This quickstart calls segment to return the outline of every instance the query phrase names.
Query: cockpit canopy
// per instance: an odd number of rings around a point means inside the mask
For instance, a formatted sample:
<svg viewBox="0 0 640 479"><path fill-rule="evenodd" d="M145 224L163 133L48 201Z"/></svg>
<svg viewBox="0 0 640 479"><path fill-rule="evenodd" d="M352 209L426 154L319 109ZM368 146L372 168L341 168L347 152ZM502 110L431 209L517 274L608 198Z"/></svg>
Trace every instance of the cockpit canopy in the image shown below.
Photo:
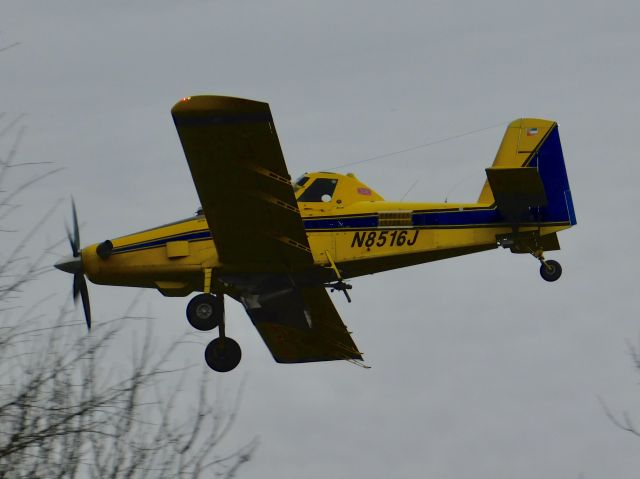
<svg viewBox="0 0 640 479"><path fill-rule="evenodd" d="M333 198L337 185L339 179L331 178L317 178L310 182L308 180L311 178L307 176L303 176L296 184L303 188L306 183L309 183L309 184L297 198L298 202L330 202Z"/></svg>
<svg viewBox="0 0 640 479"><path fill-rule="evenodd" d="M309 173L302 176L294 183L294 189L298 203L302 203L301 208L306 209L329 209L342 207L360 201L383 201L382 197L373 190L361 182L352 174L343 175L335 173L320 172L318 173Z"/></svg>

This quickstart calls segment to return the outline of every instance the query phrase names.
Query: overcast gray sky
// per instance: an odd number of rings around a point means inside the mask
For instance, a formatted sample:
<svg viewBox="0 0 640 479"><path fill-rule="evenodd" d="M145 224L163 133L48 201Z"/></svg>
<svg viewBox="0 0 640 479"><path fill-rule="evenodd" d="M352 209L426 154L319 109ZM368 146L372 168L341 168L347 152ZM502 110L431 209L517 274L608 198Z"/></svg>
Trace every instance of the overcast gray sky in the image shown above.
<svg viewBox="0 0 640 479"><path fill-rule="evenodd" d="M596 399L603 396L614 410L634 410L640 423L640 389L624 342L638 337L637 250L640 229L634 207L639 198L638 126L640 70L640 4L636 1L447 2L322 1L27 1L5 0L0 9L0 46L22 43L0 53L0 111L7 112L2 122L26 112L27 133L19 154L23 161L49 160L67 169L22 197L24 208L9 226L23 229L56 200L74 194L82 223L82 242L87 244L188 216L197 208L197 197L168 110L182 96L207 93L246 97L270 103L291 176L329 168L528 115L558 120L579 226L560 235L562 250L548 255L563 264L563 277L553 285L540 280L536 260L499 250L354 280L351 305L339 294L332 298L371 369L365 370L346 363L276 365L239 304L228 305L228 331L243 347L242 365L211 385L230 394L247 378L241 413L227 447L232 448L258 434L263 441L253 460L240 472L244 478L407 477L565 478L636 477L640 468L639 441L612 427ZM420 180L406 199L418 201L475 200L504 131L501 127L349 169L388 199L399 199L416 180ZM190 330L183 313L187 301L150 291L141 296L140 313L154 315L154 336L163 344ZM137 291L89 285L96 323L123 312ZM55 291L57 305L68 297L72 279L54 271L30 288L29 298ZM199 363L210 335L201 332L180 348L181 361ZM41 243L63 235L67 203L46 226ZM122 351L130 352L130 338L121 336Z"/></svg>

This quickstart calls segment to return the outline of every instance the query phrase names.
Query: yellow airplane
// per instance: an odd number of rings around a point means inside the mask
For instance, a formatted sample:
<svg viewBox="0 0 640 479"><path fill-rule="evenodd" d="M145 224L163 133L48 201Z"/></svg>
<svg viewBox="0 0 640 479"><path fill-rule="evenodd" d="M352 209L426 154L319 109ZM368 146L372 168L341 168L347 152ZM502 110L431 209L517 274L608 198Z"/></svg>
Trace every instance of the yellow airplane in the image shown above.
<svg viewBox="0 0 640 479"><path fill-rule="evenodd" d="M74 298L81 296L88 328L92 325L85 274L93 283L158 289L164 296L183 296L200 291L188 304L186 314L190 325L204 331L218 327L219 336L206 347L205 360L212 369L223 372L235 369L241 358L240 346L225 334L224 295L241 302L277 363L292 363L335 360L362 361L362 356L325 290L343 291L350 302L348 279L388 270L503 247L515 253L529 253L540 261L540 275L549 282L559 279L562 267L555 261L545 259L543 252L560 249L556 233L577 224L556 122L539 119L518 119L509 125L476 204L389 202L352 174L310 173L291 183L268 104L245 99L217 96L185 97L173 107L172 114L202 206L193 217L81 248L76 212L73 205L73 233L68 232L73 255L55 263L58 269L74 274Z"/></svg>

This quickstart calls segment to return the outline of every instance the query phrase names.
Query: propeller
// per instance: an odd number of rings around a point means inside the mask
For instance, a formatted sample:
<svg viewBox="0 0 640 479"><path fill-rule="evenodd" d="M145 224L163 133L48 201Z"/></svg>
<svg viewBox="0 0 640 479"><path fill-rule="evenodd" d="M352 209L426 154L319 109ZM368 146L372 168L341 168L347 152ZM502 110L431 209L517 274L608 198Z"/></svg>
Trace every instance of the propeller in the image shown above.
<svg viewBox="0 0 640 479"><path fill-rule="evenodd" d="M54 265L58 269L73 274L73 297L76 304L79 296L81 298L86 322L89 331L91 328L91 316L89 298L87 284L85 279L80 246L80 238L76 206L72 197L73 231L70 231L68 226L66 227L67 235L73 256L64 257Z"/></svg>

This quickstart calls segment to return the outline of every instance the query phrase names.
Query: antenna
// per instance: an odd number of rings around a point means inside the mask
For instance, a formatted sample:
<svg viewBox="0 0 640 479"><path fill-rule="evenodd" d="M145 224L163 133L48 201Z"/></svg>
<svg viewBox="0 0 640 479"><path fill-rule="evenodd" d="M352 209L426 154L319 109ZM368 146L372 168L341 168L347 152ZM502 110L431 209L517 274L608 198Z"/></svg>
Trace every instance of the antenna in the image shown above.
<svg viewBox="0 0 640 479"><path fill-rule="evenodd" d="M408 190L407 190L400 200L400 202L402 202L412 189L416 186L419 181L418 179L416 180L415 180ZM446 203L446 200L445 201Z"/></svg>
<svg viewBox="0 0 640 479"><path fill-rule="evenodd" d="M447 190L446 195L445 193L444 203L448 203L448 197L450 193L463 183L477 176L479 172L475 172L471 174L464 177Z"/></svg>

